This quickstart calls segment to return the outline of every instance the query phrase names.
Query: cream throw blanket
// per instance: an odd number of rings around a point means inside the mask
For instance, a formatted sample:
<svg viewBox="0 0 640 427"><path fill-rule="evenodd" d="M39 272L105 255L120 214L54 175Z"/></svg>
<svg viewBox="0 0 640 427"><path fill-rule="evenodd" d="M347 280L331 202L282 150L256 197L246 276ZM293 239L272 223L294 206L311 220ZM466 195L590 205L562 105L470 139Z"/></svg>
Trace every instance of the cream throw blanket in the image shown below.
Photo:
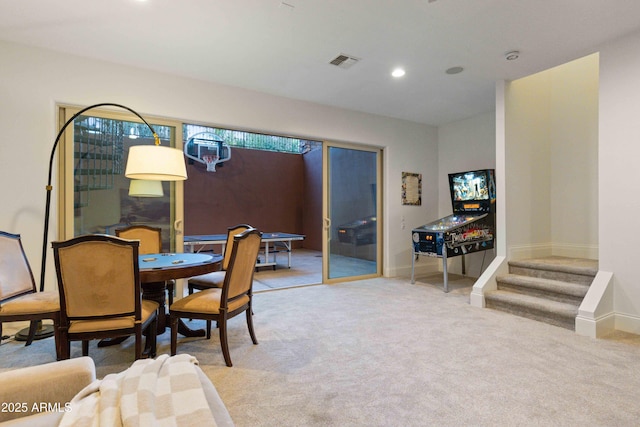
<svg viewBox="0 0 640 427"><path fill-rule="evenodd" d="M161 426L216 426L215 421L208 404L196 370L197 360L192 356L185 354L170 357L165 354L153 359L138 360L128 369L120 373L107 375L104 379L95 381L75 396L71 402L71 410L65 414L61 422L60 426L102 426L129 426L134 427Z"/></svg>

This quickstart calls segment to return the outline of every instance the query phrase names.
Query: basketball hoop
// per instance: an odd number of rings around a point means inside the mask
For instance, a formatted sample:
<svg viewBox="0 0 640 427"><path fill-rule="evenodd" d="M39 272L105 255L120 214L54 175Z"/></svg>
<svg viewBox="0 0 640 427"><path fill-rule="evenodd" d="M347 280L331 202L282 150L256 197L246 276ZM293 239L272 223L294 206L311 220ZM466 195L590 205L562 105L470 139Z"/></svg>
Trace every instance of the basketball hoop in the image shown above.
<svg viewBox="0 0 640 427"><path fill-rule="evenodd" d="M214 172L216 171L215 166L217 162L218 158L218 156L214 155L204 155L203 154L202 159L206 165L206 171L209 172Z"/></svg>
<svg viewBox="0 0 640 427"><path fill-rule="evenodd" d="M231 158L231 148L221 137L209 132L200 132L190 137L184 145L183 150L185 155L189 160L189 164L196 162L206 164L206 172L215 172L218 164L222 165Z"/></svg>

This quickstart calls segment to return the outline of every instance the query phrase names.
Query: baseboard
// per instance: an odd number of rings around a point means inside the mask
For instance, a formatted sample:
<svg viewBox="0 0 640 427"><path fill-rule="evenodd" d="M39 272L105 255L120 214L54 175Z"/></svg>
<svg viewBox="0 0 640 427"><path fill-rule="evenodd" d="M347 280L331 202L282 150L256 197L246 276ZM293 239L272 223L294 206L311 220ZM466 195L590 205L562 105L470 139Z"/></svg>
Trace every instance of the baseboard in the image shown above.
<svg viewBox="0 0 640 427"><path fill-rule="evenodd" d="M569 257L574 258L581 258L597 260L598 258L598 252L599 248L598 245L589 245L567 244L562 244L554 243L552 246L552 255L559 256Z"/></svg>
<svg viewBox="0 0 640 427"><path fill-rule="evenodd" d="M538 258L550 256L553 254L553 244L551 243L539 244L517 245L510 245L507 252L509 260L519 260L533 258Z"/></svg>
<svg viewBox="0 0 640 427"><path fill-rule="evenodd" d="M597 274L580 306L578 314L576 318L576 333L594 338L598 338L616 331L620 331L640 335L640 316L633 314L621 313L615 312L614 295L614 290L615 286L613 273L600 270Z"/></svg>
<svg viewBox="0 0 640 427"><path fill-rule="evenodd" d="M538 258L550 256L560 256L576 258L598 259L598 253L599 249L598 245L588 244L581 244L559 243L548 242L548 243L521 245L510 245L508 251L510 260L518 260L532 258Z"/></svg>
<svg viewBox="0 0 640 427"><path fill-rule="evenodd" d="M624 314L620 313L616 313L615 318L615 329L621 331L638 335L640 335L640 317L635 315Z"/></svg>
<svg viewBox="0 0 640 427"><path fill-rule="evenodd" d="M536 243L528 245L512 245L508 247L509 259L514 260L518 260L530 258L540 258L550 256L562 256L572 258L598 259L598 245L563 243L556 243L550 242L548 243Z"/></svg>
<svg viewBox="0 0 640 427"><path fill-rule="evenodd" d="M637 335L640 335L640 317L636 316L618 313L610 313L595 319L591 319L579 316L576 317L576 333L583 336L587 336L593 338L601 338L616 331L620 331Z"/></svg>
<svg viewBox="0 0 640 427"><path fill-rule="evenodd" d="M420 256L418 260L415 261L415 276L425 275L433 272L442 270L442 263L440 258L435 258ZM412 268L410 264L391 269L385 270L384 277L411 277L412 273Z"/></svg>
<svg viewBox="0 0 640 427"><path fill-rule="evenodd" d="M616 317L615 313L609 313L596 319L585 317L578 315L575 321L575 330L576 334L593 338L598 338L613 332L616 328Z"/></svg>

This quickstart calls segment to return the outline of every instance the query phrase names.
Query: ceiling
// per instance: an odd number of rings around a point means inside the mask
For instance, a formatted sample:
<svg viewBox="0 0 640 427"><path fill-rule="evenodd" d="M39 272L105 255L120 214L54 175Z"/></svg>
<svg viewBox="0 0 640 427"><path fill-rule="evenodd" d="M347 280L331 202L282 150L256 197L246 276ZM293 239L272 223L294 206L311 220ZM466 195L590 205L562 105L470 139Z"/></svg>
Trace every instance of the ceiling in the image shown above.
<svg viewBox="0 0 640 427"><path fill-rule="evenodd" d="M434 125L440 125L492 110L494 103L494 87L497 80L512 80L559 65L597 51L601 44L640 29L640 1L634 0L206 0L62 0L0 0L0 39L112 62L130 65L327 105ZM330 65L330 61L341 54L357 57L359 61L347 69ZM406 76L394 79L389 73L397 66L405 67ZM505 61L505 52L519 50L520 56L516 61ZM460 74L448 75L444 70L457 66L465 68Z"/></svg>

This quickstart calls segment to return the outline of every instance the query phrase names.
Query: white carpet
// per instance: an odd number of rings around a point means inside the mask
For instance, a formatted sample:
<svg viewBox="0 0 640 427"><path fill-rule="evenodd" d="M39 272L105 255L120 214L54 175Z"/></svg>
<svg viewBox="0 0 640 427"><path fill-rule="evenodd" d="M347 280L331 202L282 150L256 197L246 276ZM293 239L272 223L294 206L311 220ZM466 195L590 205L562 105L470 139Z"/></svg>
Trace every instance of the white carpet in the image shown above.
<svg viewBox="0 0 640 427"><path fill-rule="evenodd" d="M378 279L335 285L318 285L255 294L255 329L260 345L252 345L242 315L231 320L229 330L232 368L225 367L216 333L211 340L180 338L177 351L195 355L218 390L237 426L501 426L505 425L534 426L636 426L640 417L638 394L640 387L640 345L584 338L567 330L500 312L472 307L468 303L468 287L461 286L446 295L438 284L419 281L412 286L407 279ZM22 343L10 342L0 348L1 369L52 361L55 357L51 338L25 348ZM91 347L90 353L97 362L99 376L125 369L134 358L130 340L124 346L106 349ZM169 333L160 336L158 354L169 352ZM72 356L80 355L80 343L74 344Z"/></svg>

